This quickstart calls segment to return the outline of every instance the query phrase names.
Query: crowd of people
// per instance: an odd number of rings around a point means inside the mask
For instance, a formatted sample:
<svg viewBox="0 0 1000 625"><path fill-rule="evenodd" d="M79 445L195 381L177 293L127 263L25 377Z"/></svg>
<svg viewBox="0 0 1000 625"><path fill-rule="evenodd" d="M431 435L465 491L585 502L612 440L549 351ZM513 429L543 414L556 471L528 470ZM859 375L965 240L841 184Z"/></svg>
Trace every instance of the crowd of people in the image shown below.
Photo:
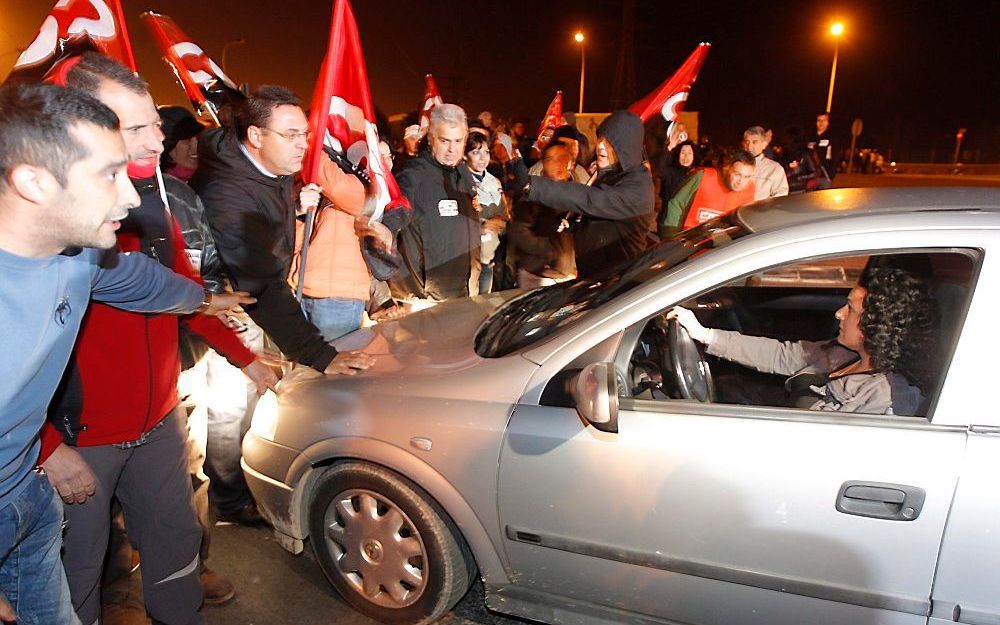
<svg viewBox="0 0 1000 625"><path fill-rule="evenodd" d="M396 151L386 141L381 148L412 211L389 211L380 222L369 218L370 185L339 154L323 152L316 185L299 180L311 133L300 98L284 87L261 86L235 107L219 128L208 128L183 107L156 107L144 79L107 57L90 52L72 61L53 84L15 84L0 89L0 260L6 270L1 315L6 376L0 384L0 591L0 620L46 623L97 623L101 617L101 588L111 574L106 561L141 565L145 616L169 625L202 624L201 605L230 601L236 590L225 576L207 567L212 526L218 520L251 525L264 524L240 470L240 446L259 396L279 383L281 362L297 363L328 375L352 375L375 364L370 354L337 350L333 342L367 323L392 319L437 302L514 287L536 288L578 278L597 279L666 237L759 199L784 195L802 179L829 181L833 175L827 115L818 116L816 137L782 160L770 148L770 130L749 125L740 144L718 156L688 138L683 126L675 123L658 159L647 158L643 121L629 111L615 111L598 127L594 142L570 125L544 128L538 138L528 136L525 122L502 123L486 111L470 121L462 107L447 102L433 107L427 127L408 126ZM306 263L304 215L317 206Z"/></svg>

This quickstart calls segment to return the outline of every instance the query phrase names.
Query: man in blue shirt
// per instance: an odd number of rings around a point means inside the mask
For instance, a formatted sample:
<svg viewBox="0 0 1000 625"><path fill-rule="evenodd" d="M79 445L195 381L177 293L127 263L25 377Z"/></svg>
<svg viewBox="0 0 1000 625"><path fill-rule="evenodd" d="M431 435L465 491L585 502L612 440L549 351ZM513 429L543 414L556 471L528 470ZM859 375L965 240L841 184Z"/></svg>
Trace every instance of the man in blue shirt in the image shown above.
<svg viewBox="0 0 1000 625"><path fill-rule="evenodd" d="M213 314L252 300L243 294L206 296L200 286L165 269L141 254L109 254L99 250L113 247L121 220L139 199L126 173L127 154L119 132L119 118L103 104L81 93L46 84L0 87L0 276L0 390L0 620L52 624L77 623L60 560L62 505L45 478L34 471L39 449L39 435L47 407L65 368L90 298L133 311ZM93 495L93 482L75 484L73 488Z"/></svg>

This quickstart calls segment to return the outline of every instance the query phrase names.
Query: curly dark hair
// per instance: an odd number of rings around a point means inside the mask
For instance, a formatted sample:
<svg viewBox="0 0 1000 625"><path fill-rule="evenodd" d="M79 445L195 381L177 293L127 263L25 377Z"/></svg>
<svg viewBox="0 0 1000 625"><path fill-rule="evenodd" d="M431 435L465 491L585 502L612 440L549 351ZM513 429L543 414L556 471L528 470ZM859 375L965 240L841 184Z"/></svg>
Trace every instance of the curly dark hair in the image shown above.
<svg viewBox="0 0 1000 625"><path fill-rule="evenodd" d="M896 268L874 268L865 272L858 284L868 290L864 299L860 325L866 347L876 371L899 373L926 392L933 381L934 373L932 369L938 325L937 308L925 283L907 270Z"/></svg>

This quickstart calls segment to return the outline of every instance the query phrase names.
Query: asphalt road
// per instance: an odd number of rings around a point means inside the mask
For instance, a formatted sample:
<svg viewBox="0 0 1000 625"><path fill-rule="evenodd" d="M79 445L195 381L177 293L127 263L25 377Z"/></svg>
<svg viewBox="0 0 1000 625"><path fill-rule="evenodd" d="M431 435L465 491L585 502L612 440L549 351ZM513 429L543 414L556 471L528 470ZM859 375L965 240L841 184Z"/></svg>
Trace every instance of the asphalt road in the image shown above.
<svg viewBox="0 0 1000 625"><path fill-rule="evenodd" d="M309 625L376 625L377 622L360 615L345 603L328 582L308 547L303 554L294 557L279 546L269 530L222 525L215 527L208 566L230 577L236 587L237 597L227 605L203 608L203 612L209 625L249 625L280 624ZM489 613L485 608L482 586L477 581L452 613L439 622L443 625L523 625L530 622Z"/></svg>

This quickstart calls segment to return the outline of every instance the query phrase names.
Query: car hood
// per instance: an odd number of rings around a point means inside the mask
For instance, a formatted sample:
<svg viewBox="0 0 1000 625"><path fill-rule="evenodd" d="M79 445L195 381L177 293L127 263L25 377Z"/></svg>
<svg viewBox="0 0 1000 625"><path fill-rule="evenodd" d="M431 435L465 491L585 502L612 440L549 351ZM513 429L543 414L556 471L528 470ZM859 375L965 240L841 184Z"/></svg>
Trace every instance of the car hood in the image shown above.
<svg viewBox="0 0 1000 625"><path fill-rule="evenodd" d="M474 350L474 336L486 318L506 302L523 292L513 290L493 294L463 298L447 301L395 321L391 321L360 329L333 342L339 351L363 351L376 357L376 364L361 376L400 372L416 375L440 375L443 369L452 370L463 369L484 360Z"/></svg>

